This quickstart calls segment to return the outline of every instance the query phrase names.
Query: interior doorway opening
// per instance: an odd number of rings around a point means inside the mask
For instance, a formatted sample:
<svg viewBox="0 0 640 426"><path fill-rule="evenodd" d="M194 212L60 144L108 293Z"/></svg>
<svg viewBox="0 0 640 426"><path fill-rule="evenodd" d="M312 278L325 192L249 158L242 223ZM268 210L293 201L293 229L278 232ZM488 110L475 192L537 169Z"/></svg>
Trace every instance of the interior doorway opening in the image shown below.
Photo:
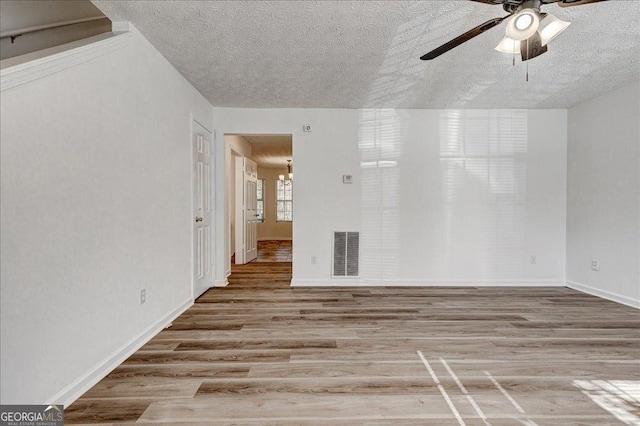
<svg viewBox="0 0 640 426"><path fill-rule="evenodd" d="M233 265L244 265L253 263L284 262L292 263L293 253L294 168L292 135L224 134L227 169L227 223L228 271L231 272Z"/></svg>

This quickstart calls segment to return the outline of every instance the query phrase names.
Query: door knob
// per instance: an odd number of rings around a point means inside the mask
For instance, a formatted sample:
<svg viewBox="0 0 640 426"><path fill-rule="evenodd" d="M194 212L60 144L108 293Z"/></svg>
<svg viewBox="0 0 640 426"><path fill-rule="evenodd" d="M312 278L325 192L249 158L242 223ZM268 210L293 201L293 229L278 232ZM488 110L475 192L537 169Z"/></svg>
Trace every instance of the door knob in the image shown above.
<svg viewBox="0 0 640 426"><path fill-rule="evenodd" d="M202 222L203 220L203 218L201 217L196 217L195 222Z"/></svg>

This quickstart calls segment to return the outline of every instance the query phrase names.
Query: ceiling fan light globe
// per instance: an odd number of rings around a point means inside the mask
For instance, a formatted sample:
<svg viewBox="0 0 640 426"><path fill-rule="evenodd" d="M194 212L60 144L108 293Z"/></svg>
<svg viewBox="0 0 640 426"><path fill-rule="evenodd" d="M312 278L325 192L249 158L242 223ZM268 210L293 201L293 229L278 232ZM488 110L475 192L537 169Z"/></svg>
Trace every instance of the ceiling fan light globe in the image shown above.
<svg viewBox="0 0 640 426"><path fill-rule="evenodd" d="M565 21L561 20L551 14L547 14L540 22L539 34L540 32L542 46L546 45L555 38L567 28L572 23Z"/></svg>
<svg viewBox="0 0 640 426"><path fill-rule="evenodd" d="M512 54L520 52L520 41L512 39L507 36L505 36L500 43L496 46L495 50L500 52Z"/></svg>
<svg viewBox="0 0 640 426"><path fill-rule="evenodd" d="M523 31L530 27L533 23L533 19L530 14L523 14L519 16L518 16L515 21L515 26L519 31Z"/></svg>
<svg viewBox="0 0 640 426"><path fill-rule="evenodd" d="M521 41L531 37L538 29L540 25L540 19L538 13L531 9L524 9L514 16L507 24L506 33L510 39Z"/></svg>

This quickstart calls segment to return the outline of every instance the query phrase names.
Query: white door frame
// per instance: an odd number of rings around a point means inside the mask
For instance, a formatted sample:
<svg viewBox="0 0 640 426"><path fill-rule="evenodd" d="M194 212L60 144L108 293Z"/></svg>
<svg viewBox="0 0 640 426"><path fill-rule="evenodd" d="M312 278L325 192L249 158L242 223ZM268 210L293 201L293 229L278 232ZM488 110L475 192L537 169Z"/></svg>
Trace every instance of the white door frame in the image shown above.
<svg viewBox="0 0 640 426"><path fill-rule="evenodd" d="M299 131L276 129L260 131L241 131L221 128L216 131L216 162L217 166L216 177L216 206L218 211L226 213L218 215L218 230L221 237L215 239L218 243L217 274L216 286L223 286L229 284L227 279L231 272L230 230L231 218L230 195L231 187L230 170L229 166L233 153L241 156L243 155L227 147L225 140L225 135L291 135L293 152L292 159L295 164L295 147L297 139L302 139ZM295 208L292 240L295 247ZM295 198L296 187L294 187L294 200Z"/></svg>

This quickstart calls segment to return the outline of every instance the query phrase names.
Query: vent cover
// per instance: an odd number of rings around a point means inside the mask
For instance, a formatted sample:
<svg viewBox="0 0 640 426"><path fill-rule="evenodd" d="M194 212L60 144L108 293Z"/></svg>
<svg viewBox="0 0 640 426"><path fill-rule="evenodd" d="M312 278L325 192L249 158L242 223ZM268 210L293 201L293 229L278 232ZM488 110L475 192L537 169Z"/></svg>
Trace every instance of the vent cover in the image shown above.
<svg viewBox="0 0 640 426"><path fill-rule="evenodd" d="M333 277L358 277L359 273L359 232L334 232L333 268Z"/></svg>

